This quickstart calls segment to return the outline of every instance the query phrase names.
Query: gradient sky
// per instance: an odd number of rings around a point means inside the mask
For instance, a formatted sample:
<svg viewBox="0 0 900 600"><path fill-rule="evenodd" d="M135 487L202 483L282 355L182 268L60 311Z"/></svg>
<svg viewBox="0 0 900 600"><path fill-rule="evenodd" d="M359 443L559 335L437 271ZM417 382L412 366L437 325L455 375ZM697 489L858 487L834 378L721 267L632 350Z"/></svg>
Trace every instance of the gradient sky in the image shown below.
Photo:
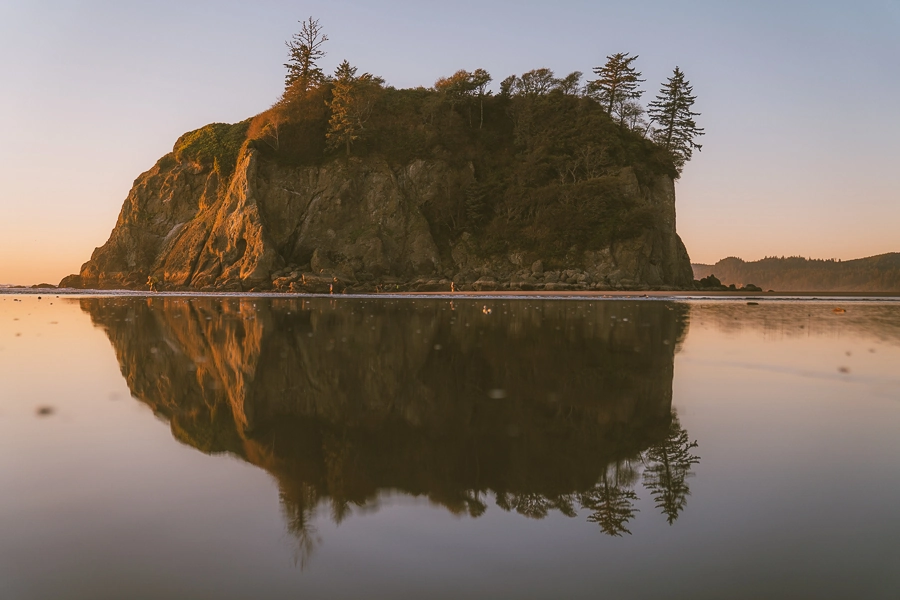
<svg viewBox="0 0 900 600"><path fill-rule="evenodd" d="M713 262L730 254L751 260L772 254L847 259L900 250L900 4L897 0L738 2L649 0L643 2L458 0L451 2L389 0L252 1L0 0L0 283L34 284L77 272L95 247L105 242L134 179L170 150L180 134L212 122L236 122L268 108L283 90L284 43L298 27L297 21L314 14L330 36L324 66L329 72L344 58L400 87L426 85L459 69L487 68L497 80L538 67L587 73L613 52L640 54L637 66L645 75L645 104L677 64L694 86L705 148L687 166L677 188L678 229L694 262Z"/></svg>

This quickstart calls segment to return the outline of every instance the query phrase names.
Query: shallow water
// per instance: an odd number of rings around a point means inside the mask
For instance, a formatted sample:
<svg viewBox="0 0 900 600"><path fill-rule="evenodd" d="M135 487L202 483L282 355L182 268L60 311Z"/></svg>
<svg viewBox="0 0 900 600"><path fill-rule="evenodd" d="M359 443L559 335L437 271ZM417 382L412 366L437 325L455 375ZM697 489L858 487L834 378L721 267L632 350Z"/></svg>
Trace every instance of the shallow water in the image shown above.
<svg viewBox="0 0 900 600"><path fill-rule="evenodd" d="M2 296L0 304L0 598L502 598L899 598L900 518L900 302L785 302L546 299L359 299Z"/></svg>

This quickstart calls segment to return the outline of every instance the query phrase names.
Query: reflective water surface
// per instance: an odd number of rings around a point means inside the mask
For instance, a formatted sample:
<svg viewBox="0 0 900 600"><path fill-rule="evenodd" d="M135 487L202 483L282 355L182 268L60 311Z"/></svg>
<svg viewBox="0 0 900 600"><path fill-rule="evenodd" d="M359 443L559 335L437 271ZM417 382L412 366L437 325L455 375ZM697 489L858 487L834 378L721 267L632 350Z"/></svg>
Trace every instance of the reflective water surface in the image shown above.
<svg viewBox="0 0 900 600"><path fill-rule="evenodd" d="M6 296L0 303L0 598L499 598L760 598L900 598L900 518L900 303L714 301L353 299Z"/></svg>

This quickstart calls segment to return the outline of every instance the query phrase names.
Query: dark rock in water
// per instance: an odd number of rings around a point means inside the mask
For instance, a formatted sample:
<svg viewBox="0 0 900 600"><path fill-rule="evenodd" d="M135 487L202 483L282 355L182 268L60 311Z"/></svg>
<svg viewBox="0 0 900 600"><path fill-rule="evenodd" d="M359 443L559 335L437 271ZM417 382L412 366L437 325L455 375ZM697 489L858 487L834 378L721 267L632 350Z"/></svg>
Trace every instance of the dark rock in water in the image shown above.
<svg viewBox="0 0 900 600"><path fill-rule="evenodd" d="M83 287L81 276L76 274L75 274L64 277L61 281L58 287L61 288L79 289L83 289L84 285Z"/></svg>
<svg viewBox="0 0 900 600"><path fill-rule="evenodd" d="M724 286L718 278L714 275L710 275L700 280L694 282L695 286L700 289L718 291L730 289L728 287ZM734 289L733 284L731 289Z"/></svg>
<svg viewBox="0 0 900 600"><path fill-rule="evenodd" d="M40 406L36 411L37 416L41 417L45 417L53 415L55 413L55 409L50 406Z"/></svg>

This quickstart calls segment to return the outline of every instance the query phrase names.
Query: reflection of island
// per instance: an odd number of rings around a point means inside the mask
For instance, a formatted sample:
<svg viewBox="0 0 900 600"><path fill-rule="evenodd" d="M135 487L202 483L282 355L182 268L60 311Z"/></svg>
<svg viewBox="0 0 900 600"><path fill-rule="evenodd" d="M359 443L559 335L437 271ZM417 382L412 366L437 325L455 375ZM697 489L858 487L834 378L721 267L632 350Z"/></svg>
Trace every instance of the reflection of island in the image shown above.
<svg viewBox="0 0 900 600"><path fill-rule="evenodd" d="M269 471L278 480L289 525L307 552L314 540L309 519L320 504L330 504L333 519L342 521L354 507L373 506L382 491L393 490L430 499L455 513L483 514L489 492L501 508L539 519L555 509L573 517L582 508L609 534L628 532L641 475L650 494L671 523L684 507L693 446L672 412L673 356L686 328L687 306L660 302L501 302L485 302L435 300L163 299L92 298L81 300L83 309L108 333L132 394L170 421L174 437L206 453L229 452Z"/></svg>

